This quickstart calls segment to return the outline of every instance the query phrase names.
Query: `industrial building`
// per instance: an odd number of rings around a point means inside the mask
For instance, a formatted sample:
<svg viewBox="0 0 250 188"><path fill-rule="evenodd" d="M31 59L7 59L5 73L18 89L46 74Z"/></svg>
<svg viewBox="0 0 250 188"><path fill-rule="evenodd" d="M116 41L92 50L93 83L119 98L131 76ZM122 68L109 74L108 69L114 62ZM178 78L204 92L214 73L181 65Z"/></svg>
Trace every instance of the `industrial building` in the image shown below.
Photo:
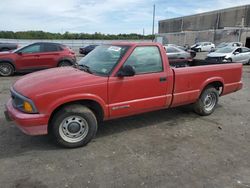
<svg viewBox="0 0 250 188"><path fill-rule="evenodd" d="M245 46L250 47L250 5L241 6L219 10L198 14L176 18L163 20L159 21L158 26L158 33L156 36L158 42L167 43L172 43L180 45L184 45L187 44L191 45L197 42L209 41L218 44L222 42L233 42L235 41L242 42Z"/></svg>

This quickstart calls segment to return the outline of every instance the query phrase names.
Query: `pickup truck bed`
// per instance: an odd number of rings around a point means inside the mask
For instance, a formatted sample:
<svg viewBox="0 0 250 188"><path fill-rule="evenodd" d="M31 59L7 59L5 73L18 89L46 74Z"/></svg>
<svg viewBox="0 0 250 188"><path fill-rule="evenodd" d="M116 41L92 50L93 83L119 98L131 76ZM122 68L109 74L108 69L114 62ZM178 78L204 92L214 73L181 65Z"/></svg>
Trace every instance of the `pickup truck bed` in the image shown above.
<svg viewBox="0 0 250 188"><path fill-rule="evenodd" d="M239 90L243 86L239 85L239 80L241 79L242 65L237 63L231 63L229 64L214 64L206 65L198 64L193 64L190 66L185 67L173 68L172 69L174 73L175 81L175 85L173 93L173 98L172 107L187 104L194 103L197 99L206 86L210 83L217 83L217 87L221 87L223 88L220 92L220 96L225 95L231 92Z"/></svg>

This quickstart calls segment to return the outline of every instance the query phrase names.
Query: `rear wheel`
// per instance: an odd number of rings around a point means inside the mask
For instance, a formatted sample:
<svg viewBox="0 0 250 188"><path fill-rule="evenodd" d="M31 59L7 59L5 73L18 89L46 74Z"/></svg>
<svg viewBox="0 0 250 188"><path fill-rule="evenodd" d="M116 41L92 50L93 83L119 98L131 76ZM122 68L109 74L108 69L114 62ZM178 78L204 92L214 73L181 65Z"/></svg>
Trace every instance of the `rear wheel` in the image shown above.
<svg viewBox="0 0 250 188"><path fill-rule="evenodd" d="M55 114L51 122L52 133L54 137L56 140L56 142L62 146L72 148L83 146L90 142L92 138L94 138L95 135L97 131L97 120L94 114L90 109L85 106L76 104L72 105L70 105L62 109Z"/></svg>
<svg viewBox="0 0 250 188"><path fill-rule="evenodd" d="M209 115L213 113L215 109L219 99L219 91L213 87L208 87L203 91L198 100L194 105L194 111L198 114L204 116L205 116Z"/></svg>
<svg viewBox="0 0 250 188"><path fill-rule="evenodd" d="M71 66L72 66L72 63L68 61L61 61L58 65L58 67Z"/></svg>
<svg viewBox="0 0 250 188"><path fill-rule="evenodd" d="M10 63L2 62L4 63L0 63L0 75L3 76L10 76L14 74L14 68Z"/></svg>

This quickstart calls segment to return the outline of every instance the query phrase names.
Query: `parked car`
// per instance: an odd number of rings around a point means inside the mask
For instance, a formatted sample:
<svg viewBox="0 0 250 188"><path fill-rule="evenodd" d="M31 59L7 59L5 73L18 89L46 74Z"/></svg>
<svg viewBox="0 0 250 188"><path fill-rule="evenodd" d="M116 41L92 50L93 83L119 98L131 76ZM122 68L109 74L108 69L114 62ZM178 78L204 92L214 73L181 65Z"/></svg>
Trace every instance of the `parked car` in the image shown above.
<svg viewBox="0 0 250 188"><path fill-rule="evenodd" d="M18 44L12 43L1 43L0 41L0 52L5 51L7 51L14 50L18 48Z"/></svg>
<svg viewBox="0 0 250 188"><path fill-rule="evenodd" d="M98 47L91 53L81 60L78 67L69 67L62 69L53 69L41 71L27 75L17 80L11 88L11 97L6 105L5 115L7 120L14 120L19 128L25 133L31 135L42 135L50 133L59 144L66 147L77 147L86 145L95 135L97 131L99 122L106 120L138 114L150 111L190 104L194 104L194 108L195 112L203 116L210 115L215 110L219 97L236 91L242 89L242 64L235 63L220 65L208 65L177 68L171 68L164 47L158 43L115 43L111 45L103 45Z"/></svg>
<svg viewBox="0 0 250 188"><path fill-rule="evenodd" d="M174 44L168 44L164 46L165 50L167 46L168 47L172 46L186 52L190 54L191 58L194 58L196 56L196 52L195 51L190 49L190 47L189 49L187 45L186 44L183 48L183 46L179 46Z"/></svg>
<svg viewBox="0 0 250 188"><path fill-rule="evenodd" d="M213 43L209 42L200 42L198 43L197 43L192 46L191 45L191 50L193 50L197 52L204 52L202 51L208 52L214 49L215 47L215 45Z"/></svg>
<svg viewBox="0 0 250 188"><path fill-rule="evenodd" d="M12 75L16 72L29 72L49 68L63 66L70 66L76 64L76 60L75 53L71 49L66 46L61 44L53 43L39 42L41 43L36 43L8 52L0 52L0 76L8 76Z"/></svg>
<svg viewBox="0 0 250 188"><path fill-rule="evenodd" d="M213 52L221 48L228 47L241 47L244 45L240 42L224 42L220 43L217 47L216 45L216 48L212 49L211 52Z"/></svg>
<svg viewBox="0 0 250 188"><path fill-rule="evenodd" d="M226 62L238 62L244 64L250 64L250 49L245 47L226 47L218 49L214 52L208 54L207 56L207 60L211 61Z"/></svg>
<svg viewBox="0 0 250 188"><path fill-rule="evenodd" d="M165 48L165 49L169 59L192 59L192 58L191 54L176 46L172 45L168 45L163 47Z"/></svg>
<svg viewBox="0 0 250 188"><path fill-rule="evenodd" d="M82 54L86 55L98 46L99 45L90 45L85 47L79 48L79 53Z"/></svg>

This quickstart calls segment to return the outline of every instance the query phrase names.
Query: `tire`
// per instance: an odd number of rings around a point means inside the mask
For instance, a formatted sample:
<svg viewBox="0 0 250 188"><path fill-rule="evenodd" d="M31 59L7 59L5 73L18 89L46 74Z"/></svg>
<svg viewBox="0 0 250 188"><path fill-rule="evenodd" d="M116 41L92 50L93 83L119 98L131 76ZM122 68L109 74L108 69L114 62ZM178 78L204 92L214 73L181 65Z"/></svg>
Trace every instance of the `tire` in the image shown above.
<svg viewBox="0 0 250 188"><path fill-rule="evenodd" d="M250 65L250 58L247 64L248 65Z"/></svg>
<svg viewBox="0 0 250 188"><path fill-rule="evenodd" d="M72 63L68 61L62 61L58 64L58 68L59 67L72 66Z"/></svg>
<svg viewBox="0 0 250 188"><path fill-rule="evenodd" d="M51 132L53 137L57 143L58 144L64 147L71 148L81 147L84 146L92 140L95 136L98 128L96 116L94 114L90 109L85 106L77 104L73 104L65 107L57 112L52 119L50 126L52 126L51 128Z"/></svg>
<svg viewBox="0 0 250 188"><path fill-rule="evenodd" d="M217 105L219 98L219 91L217 90L213 87L207 87L202 93L199 98L197 102L194 105L194 111L198 114L202 116L207 116L213 113Z"/></svg>
<svg viewBox="0 0 250 188"><path fill-rule="evenodd" d="M230 57L227 61L228 63L232 63L232 59Z"/></svg>
<svg viewBox="0 0 250 188"><path fill-rule="evenodd" d="M1 64L0 62L0 75L5 77L10 76L14 74L14 68L11 64L6 62L2 62Z"/></svg>
<svg viewBox="0 0 250 188"><path fill-rule="evenodd" d="M199 47L198 52L201 52L201 48L200 49Z"/></svg>

